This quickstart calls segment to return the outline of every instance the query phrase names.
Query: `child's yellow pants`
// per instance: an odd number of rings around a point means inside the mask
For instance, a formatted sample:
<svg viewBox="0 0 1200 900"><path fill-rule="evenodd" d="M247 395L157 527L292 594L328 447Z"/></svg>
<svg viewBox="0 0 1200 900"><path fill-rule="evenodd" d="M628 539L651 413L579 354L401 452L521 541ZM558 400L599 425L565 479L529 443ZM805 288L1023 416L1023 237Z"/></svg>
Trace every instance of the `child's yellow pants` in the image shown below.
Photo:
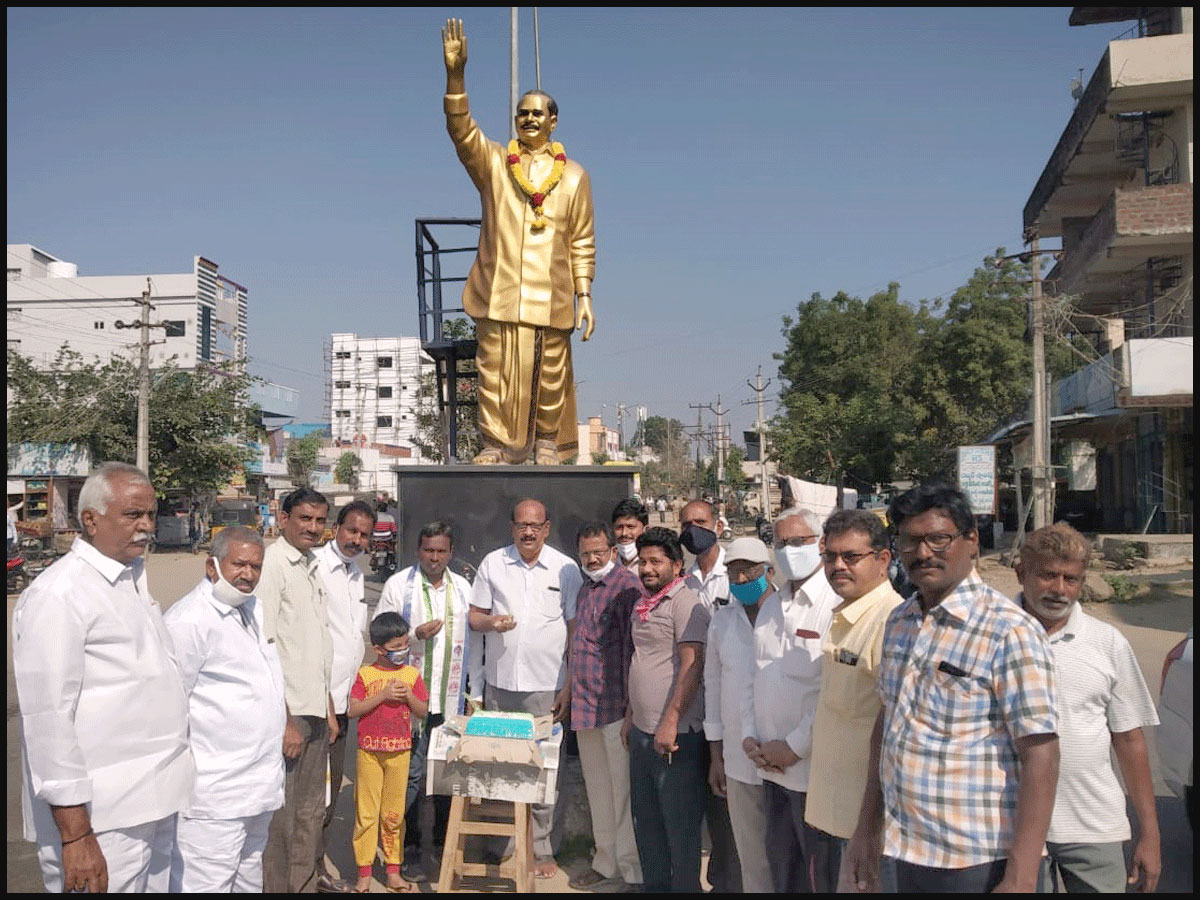
<svg viewBox="0 0 1200 900"><path fill-rule="evenodd" d="M405 822L405 807L410 759L410 751L381 752L358 749L355 788L356 815L353 842L355 860L361 876L365 868L368 876L375 858L377 845L382 844L385 864L390 871L402 863Z"/></svg>

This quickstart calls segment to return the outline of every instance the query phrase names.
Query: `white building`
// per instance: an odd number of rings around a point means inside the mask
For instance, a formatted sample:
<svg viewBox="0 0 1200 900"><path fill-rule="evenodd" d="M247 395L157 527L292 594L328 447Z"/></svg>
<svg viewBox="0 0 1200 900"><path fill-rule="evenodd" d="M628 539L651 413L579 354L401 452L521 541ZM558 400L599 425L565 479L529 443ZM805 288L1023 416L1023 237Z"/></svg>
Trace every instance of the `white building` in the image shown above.
<svg viewBox="0 0 1200 900"><path fill-rule="evenodd" d="M151 322L163 325L151 331L150 365L158 366L173 358L180 368L193 368L201 361L244 360L246 355L247 289L218 273L218 264L196 255L191 272L182 273L103 276L78 276L77 266L28 244L7 245L7 347L43 366L53 362L64 343L87 358L105 362L115 354L137 359L140 330L130 324L140 321L142 292L150 288Z"/></svg>
<svg viewBox="0 0 1200 900"><path fill-rule="evenodd" d="M332 335L330 367L331 378L330 421L334 441L361 446L374 444L411 447L417 428L418 395L422 374L433 371L432 361L422 352L419 339L404 337L382 338L361 338L352 333L336 333Z"/></svg>

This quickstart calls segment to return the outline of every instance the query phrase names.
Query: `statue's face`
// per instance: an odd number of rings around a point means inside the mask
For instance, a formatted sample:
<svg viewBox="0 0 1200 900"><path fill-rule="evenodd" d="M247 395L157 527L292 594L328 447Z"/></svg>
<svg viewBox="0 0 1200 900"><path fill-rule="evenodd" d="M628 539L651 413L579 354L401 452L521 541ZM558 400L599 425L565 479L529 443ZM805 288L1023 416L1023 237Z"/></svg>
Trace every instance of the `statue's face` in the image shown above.
<svg viewBox="0 0 1200 900"><path fill-rule="evenodd" d="M557 116L552 116L549 111L547 98L538 94L531 94L521 98L515 117L516 131L518 139L522 144L533 149L538 149L548 141L557 124Z"/></svg>

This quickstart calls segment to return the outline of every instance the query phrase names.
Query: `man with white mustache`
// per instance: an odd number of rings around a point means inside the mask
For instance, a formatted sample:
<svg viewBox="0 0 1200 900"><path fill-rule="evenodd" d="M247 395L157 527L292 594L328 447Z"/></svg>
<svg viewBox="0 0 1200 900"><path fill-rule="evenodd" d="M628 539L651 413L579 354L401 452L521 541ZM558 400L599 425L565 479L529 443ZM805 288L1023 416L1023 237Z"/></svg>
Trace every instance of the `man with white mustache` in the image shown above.
<svg viewBox="0 0 1200 900"><path fill-rule="evenodd" d="M35 842L47 892L166 892L177 812L187 805L195 771L188 745L188 705L158 604L150 594L142 558L155 527L157 499L147 475L130 464L103 463L84 483L78 499L81 533L65 556L46 570L22 595L14 611L12 657L22 722L23 791L22 806L26 839Z"/></svg>
<svg viewBox="0 0 1200 900"><path fill-rule="evenodd" d="M1085 613L1078 602L1092 549L1083 535L1063 522L1033 531L1022 548L1017 569L1022 589L1017 601L1044 627L1055 657L1061 754L1057 792L1046 843L1050 863L1056 868L1068 892L1124 893L1127 882L1141 892L1154 893L1161 870L1161 850L1154 791L1143 729L1158 725L1158 717L1130 643L1116 628ZM1123 844L1131 835L1125 796L1111 764L1114 752L1139 823L1138 836L1127 872Z"/></svg>
<svg viewBox="0 0 1200 900"><path fill-rule="evenodd" d="M820 520L813 512L795 507L777 518L774 531L776 569L787 583L764 601L754 625L754 672L752 694L744 705L743 749L760 771L764 784L768 839L767 858L776 893L811 893L812 834L804 821L815 717L822 670L822 645L839 599L826 580L819 553Z"/></svg>
<svg viewBox="0 0 1200 900"><path fill-rule="evenodd" d="M260 579L264 550L260 535L244 525L223 528L214 539L204 578L163 616L174 643L179 670L189 702L191 747L198 774L189 805L179 816L170 887L173 893L261 893L263 889L262 857L272 816L284 801L284 768L281 750L286 717L282 668L274 647L268 644L256 620L254 592Z"/></svg>

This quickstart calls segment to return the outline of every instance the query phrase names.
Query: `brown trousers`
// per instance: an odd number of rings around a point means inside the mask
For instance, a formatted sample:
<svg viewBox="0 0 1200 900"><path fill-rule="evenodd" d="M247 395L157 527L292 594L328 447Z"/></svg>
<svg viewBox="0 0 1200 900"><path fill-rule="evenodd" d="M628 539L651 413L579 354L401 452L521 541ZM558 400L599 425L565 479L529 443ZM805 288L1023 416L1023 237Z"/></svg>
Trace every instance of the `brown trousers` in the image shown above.
<svg viewBox="0 0 1200 900"><path fill-rule="evenodd" d="M322 717L296 716L305 741L300 757L285 761L285 797L283 807L276 811L272 819L263 856L264 893L313 893L316 889L316 859L326 810L325 793L329 746L328 722Z"/></svg>

